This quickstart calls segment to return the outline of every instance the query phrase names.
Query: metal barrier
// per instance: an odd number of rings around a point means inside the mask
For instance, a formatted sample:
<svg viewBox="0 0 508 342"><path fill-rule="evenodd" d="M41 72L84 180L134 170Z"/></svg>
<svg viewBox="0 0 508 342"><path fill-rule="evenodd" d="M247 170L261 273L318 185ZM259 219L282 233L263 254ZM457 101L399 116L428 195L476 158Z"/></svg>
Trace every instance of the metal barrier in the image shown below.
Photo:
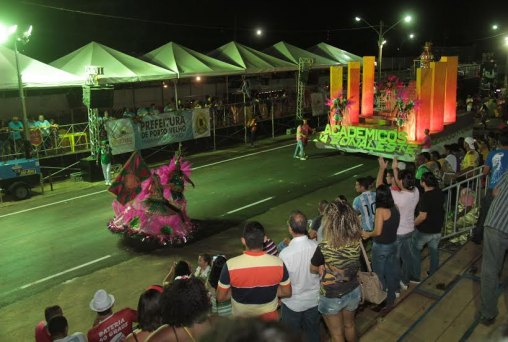
<svg viewBox="0 0 508 342"><path fill-rule="evenodd" d="M47 158L52 156L85 151L89 150L88 127L88 122L66 125L52 126L48 135L43 135L41 130L37 128L30 128L32 140L30 146L24 146L24 141L20 139L18 140L10 140L2 149L1 154L2 160L7 160L25 157L30 155L39 159Z"/></svg>
<svg viewBox="0 0 508 342"><path fill-rule="evenodd" d="M483 186L483 165L466 173L460 177L458 181L446 187L442 190L445 194L445 220L442 232L442 239L454 239L458 242L466 240L470 231L474 228L479 215L481 200L486 191Z"/></svg>

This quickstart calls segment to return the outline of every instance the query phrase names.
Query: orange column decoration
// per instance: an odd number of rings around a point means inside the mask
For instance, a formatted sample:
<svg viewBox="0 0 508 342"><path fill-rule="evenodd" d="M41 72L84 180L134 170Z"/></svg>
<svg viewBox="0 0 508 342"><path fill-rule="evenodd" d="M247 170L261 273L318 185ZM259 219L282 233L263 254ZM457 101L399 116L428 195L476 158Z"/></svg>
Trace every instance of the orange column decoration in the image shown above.
<svg viewBox="0 0 508 342"><path fill-rule="evenodd" d="M343 66L330 66L330 99L333 99L338 97L342 95L343 91ZM333 118L333 114L330 110L329 117L329 121L330 123L334 122Z"/></svg>
<svg viewBox="0 0 508 342"><path fill-rule="evenodd" d="M447 63L445 62L431 62L430 65L432 72L432 109L430 119L430 130L433 132L441 132L444 128L444 114L445 94L446 69Z"/></svg>
<svg viewBox="0 0 508 342"><path fill-rule="evenodd" d="M368 117L373 116L374 108L373 110L374 100L374 89L375 57L371 56L364 56L363 59L362 89L362 94L361 103L362 101L361 111L362 115Z"/></svg>
<svg viewBox="0 0 508 342"><path fill-rule="evenodd" d="M343 89L343 66L331 66L330 69L330 99L332 99L342 95Z"/></svg>
<svg viewBox="0 0 508 342"><path fill-rule="evenodd" d="M415 126L416 132L416 140L419 142L423 141L424 137L424 130L430 128L430 121L432 97L432 70L429 68L417 68L417 94L418 104L416 114Z"/></svg>
<svg viewBox="0 0 508 342"><path fill-rule="evenodd" d="M348 62L348 80L347 97L350 102L348 110L349 121L348 119L347 121L348 124L357 124L359 121L360 97L360 62Z"/></svg>
<svg viewBox="0 0 508 342"><path fill-rule="evenodd" d="M447 62L446 75L445 100L444 113L444 124L454 123L456 120L456 105L457 85L458 63L458 56L442 56L440 62Z"/></svg>

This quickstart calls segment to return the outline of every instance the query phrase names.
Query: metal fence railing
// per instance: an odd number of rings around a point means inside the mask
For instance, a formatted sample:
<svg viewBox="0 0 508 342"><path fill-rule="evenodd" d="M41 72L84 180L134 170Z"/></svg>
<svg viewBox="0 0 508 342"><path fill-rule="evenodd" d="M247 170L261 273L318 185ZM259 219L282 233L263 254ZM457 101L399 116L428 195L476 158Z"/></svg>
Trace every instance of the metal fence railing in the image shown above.
<svg viewBox="0 0 508 342"><path fill-rule="evenodd" d="M43 129L35 128L30 128L30 142L26 143L24 139L13 139L11 137L3 143L0 153L2 160L6 160L20 158L30 156L41 159L57 155L81 152L89 149L88 126L86 121L81 123L77 123L65 125L53 125L45 133Z"/></svg>
<svg viewBox="0 0 508 342"><path fill-rule="evenodd" d="M459 243L464 242L468 239L470 231L475 227L480 211L481 200L485 193L483 185L484 178L483 173L483 165L466 173L458 179L453 184L449 185L442 190L445 194L446 201L445 204L445 220L442 232L442 239L448 239L452 242Z"/></svg>

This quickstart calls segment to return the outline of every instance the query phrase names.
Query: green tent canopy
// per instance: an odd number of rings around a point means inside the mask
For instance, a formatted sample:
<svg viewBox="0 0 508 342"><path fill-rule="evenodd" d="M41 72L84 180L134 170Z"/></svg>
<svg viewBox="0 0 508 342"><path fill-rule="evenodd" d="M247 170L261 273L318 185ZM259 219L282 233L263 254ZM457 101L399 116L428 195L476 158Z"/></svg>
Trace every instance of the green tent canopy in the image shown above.
<svg viewBox="0 0 508 342"><path fill-rule="evenodd" d="M116 50L96 42L92 42L75 51L52 62L51 65L63 70L80 76L85 79L88 77L86 70L86 66L99 66L104 68L104 75L99 76L100 83L106 83L111 84L170 79L176 77L175 73Z"/></svg>
<svg viewBox="0 0 508 342"><path fill-rule="evenodd" d="M357 61L362 62L362 57L358 56L346 51L323 42L322 42L308 49L311 52L321 56L335 61L341 64L347 65L348 62L353 61Z"/></svg>
<svg viewBox="0 0 508 342"><path fill-rule="evenodd" d="M20 72L24 88L50 88L61 87L80 86L84 83L80 77L68 73L41 62L19 53ZM0 90L7 90L18 89L18 83L15 52L5 47L0 46Z"/></svg>
<svg viewBox="0 0 508 342"><path fill-rule="evenodd" d="M273 56L284 60L293 63L298 64L299 58L311 58L315 61L312 66L313 68L318 67L326 67L338 64L336 61L321 56L297 47L282 41L268 48L263 51Z"/></svg>
<svg viewBox="0 0 508 342"><path fill-rule="evenodd" d="M259 73L297 70L298 66L294 63L291 63L238 43L233 41L232 41L208 53L208 56L218 59L222 61L239 67L243 69L245 73Z"/></svg>
<svg viewBox="0 0 508 342"><path fill-rule="evenodd" d="M238 74L244 73L243 68L222 61L177 44L173 42L170 42L144 55L144 59L152 63L177 73L179 77L188 77L201 75L212 76Z"/></svg>

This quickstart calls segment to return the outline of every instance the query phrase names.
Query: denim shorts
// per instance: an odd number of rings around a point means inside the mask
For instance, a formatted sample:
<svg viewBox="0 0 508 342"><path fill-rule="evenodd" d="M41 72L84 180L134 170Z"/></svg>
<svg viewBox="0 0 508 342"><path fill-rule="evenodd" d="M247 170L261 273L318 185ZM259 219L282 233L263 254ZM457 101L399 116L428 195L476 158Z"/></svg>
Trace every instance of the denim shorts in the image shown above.
<svg viewBox="0 0 508 342"><path fill-rule="evenodd" d="M358 307L361 300L361 291L359 286L357 288L339 298L329 298L324 296L320 296L319 301L318 308L319 312L323 315L332 315L337 314L343 310L351 311L355 311Z"/></svg>

